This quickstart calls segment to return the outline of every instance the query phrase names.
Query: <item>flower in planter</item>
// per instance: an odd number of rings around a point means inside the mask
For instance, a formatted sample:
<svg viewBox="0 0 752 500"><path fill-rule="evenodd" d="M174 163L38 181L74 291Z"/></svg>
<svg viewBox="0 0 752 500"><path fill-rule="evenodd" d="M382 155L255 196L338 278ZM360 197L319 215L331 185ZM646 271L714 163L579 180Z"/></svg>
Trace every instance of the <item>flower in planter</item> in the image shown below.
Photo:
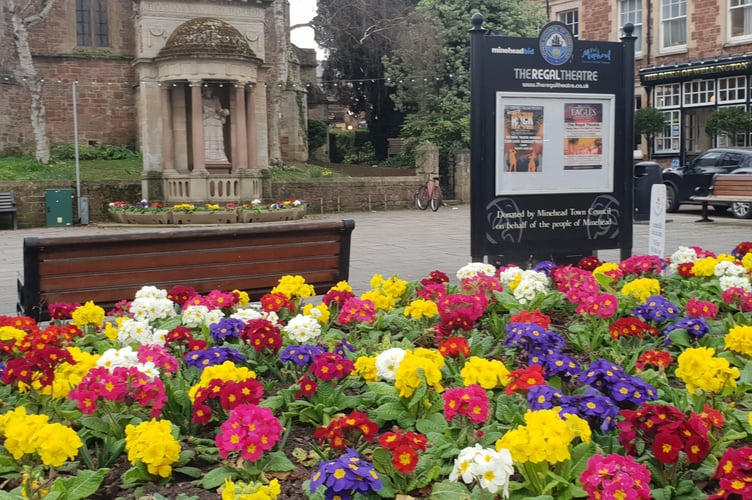
<svg viewBox="0 0 752 500"><path fill-rule="evenodd" d="M125 447L131 464L136 465L139 460L145 465L150 474L164 478L169 477L172 473L172 465L179 460L181 448L180 444L172 434L172 423L168 420L159 420L154 419L135 425L128 424L125 429Z"/></svg>
<svg viewBox="0 0 752 500"><path fill-rule="evenodd" d="M651 474L646 466L635 461L632 457L614 454L604 456L595 455L588 460L587 468L582 474L579 479L590 498L628 498L636 500L648 500L652 498L650 487Z"/></svg>
<svg viewBox="0 0 752 500"><path fill-rule="evenodd" d="M357 492L365 494L381 490L383 486L381 479L371 463L364 459L356 450L348 449L346 453L334 460L320 462L311 477L309 488L311 493L315 493L322 485L326 487L325 498L335 498L339 496L343 498L352 498L353 493Z"/></svg>

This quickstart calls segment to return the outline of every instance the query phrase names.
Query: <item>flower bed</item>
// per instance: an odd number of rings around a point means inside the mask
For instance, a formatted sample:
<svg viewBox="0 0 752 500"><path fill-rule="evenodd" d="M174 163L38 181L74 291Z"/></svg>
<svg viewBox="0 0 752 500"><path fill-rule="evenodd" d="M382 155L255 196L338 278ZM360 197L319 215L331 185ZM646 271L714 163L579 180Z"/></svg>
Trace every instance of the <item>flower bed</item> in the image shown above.
<svg viewBox="0 0 752 500"><path fill-rule="evenodd" d="M184 203L165 208L159 203L143 200L135 204L120 201L109 203L109 213L112 220L117 223L138 224L218 224L264 222L295 220L305 217L306 205L303 200L291 200L265 205L259 199L240 205L229 203L224 206L213 204L198 205L193 203Z"/></svg>
<svg viewBox="0 0 752 500"><path fill-rule="evenodd" d="M727 255L713 255L698 248L680 248L667 260L640 255L615 264L587 257L576 267L545 262L530 270L473 263L458 270L456 284L438 270L417 283L375 275L369 291L356 297L345 282L318 296L300 276L286 276L257 304L249 304L242 293L217 291L201 297L185 286L163 291L149 286L108 314L94 304L51 304L52 325L38 325L26 317L0 317L3 371L0 398L0 473L14 498L40 498L49 493L61 498L111 498L155 492L168 498L242 498L392 498L687 499L752 498L752 284L752 242L744 242Z"/></svg>

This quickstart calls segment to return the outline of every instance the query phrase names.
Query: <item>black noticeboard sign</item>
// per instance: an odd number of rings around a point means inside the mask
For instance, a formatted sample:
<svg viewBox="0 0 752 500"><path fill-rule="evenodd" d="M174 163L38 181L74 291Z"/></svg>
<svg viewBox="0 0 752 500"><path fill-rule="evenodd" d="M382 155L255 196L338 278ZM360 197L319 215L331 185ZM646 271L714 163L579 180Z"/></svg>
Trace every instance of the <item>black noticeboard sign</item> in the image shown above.
<svg viewBox="0 0 752 500"><path fill-rule="evenodd" d="M621 248L623 257L632 251L632 170L634 71L634 39L629 25L621 42L576 41L563 23L553 22L545 25L537 39L488 35L482 27L482 16L475 14L471 35L471 254L474 261L526 264L536 260L554 259L558 263L602 249Z"/></svg>

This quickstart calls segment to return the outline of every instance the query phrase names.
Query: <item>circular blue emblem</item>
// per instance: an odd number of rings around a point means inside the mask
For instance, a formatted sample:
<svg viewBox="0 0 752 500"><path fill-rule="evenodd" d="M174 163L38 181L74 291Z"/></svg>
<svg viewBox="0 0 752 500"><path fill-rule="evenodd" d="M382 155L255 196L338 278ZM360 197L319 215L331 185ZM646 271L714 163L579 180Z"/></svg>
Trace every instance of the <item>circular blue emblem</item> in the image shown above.
<svg viewBox="0 0 752 500"><path fill-rule="evenodd" d="M539 44L540 52L545 61L552 65L561 65L569 61L573 53L574 40L571 34L564 24L555 22L546 25L541 32L539 38Z"/></svg>

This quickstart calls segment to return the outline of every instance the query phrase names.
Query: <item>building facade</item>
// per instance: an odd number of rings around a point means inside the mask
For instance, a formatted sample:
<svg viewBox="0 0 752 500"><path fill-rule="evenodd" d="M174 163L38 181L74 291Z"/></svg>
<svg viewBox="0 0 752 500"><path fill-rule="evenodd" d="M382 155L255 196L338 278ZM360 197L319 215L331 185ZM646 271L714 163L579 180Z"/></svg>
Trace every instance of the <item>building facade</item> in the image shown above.
<svg viewBox="0 0 752 500"><path fill-rule="evenodd" d="M143 197L171 201L245 201L261 196L261 169L281 162L307 159L306 116L306 88L300 79L300 65L289 39L289 3L284 0L53 0L52 10L39 22L29 24L28 35L34 69L40 78L49 141L72 143L75 122L79 143L95 142L136 147L143 153ZM32 98L25 80L30 73L18 61L8 57L0 72L0 150L12 148L33 152L34 133L30 117ZM14 23L6 22L2 29L11 30Z"/></svg>
<svg viewBox="0 0 752 500"><path fill-rule="evenodd" d="M557 20L569 25L580 39L617 41L622 34L621 27L628 22L635 26L635 85L636 107L655 107L666 115L665 129L653 139L653 158L664 165L683 164L710 147L725 145L749 145L749 137L710 137L704 130L711 112L723 107L739 107L750 112L750 90L752 71L752 23L752 0L547 0L545 4L550 20ZM648 150L643 140L642 149Z"/></svg>

